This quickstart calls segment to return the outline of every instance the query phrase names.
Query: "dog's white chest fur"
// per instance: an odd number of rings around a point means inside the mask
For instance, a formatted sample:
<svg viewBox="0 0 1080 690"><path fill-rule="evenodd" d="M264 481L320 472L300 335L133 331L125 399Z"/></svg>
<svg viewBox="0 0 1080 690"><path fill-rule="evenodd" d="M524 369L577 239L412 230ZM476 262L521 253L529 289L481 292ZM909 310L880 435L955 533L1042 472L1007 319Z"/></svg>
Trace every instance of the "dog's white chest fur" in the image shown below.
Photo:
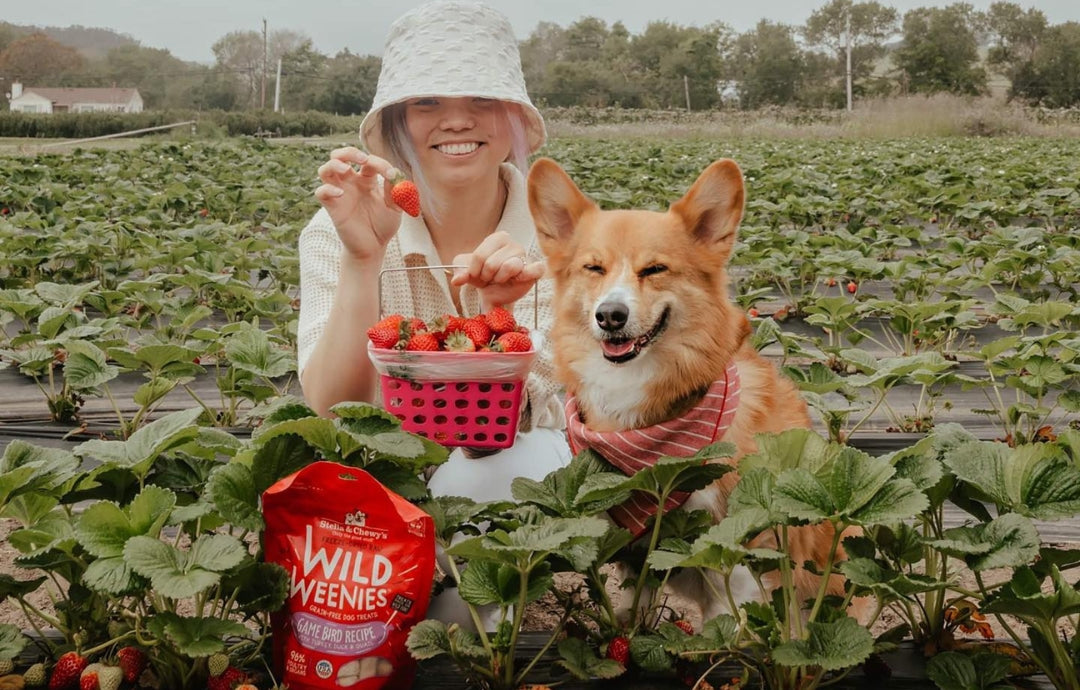
<svg viewBox="0 0 1080 690"><path fill-rule="evenodd" d="M581 382L580 388L576 393L580 408L585 412L589 421L588 411L602 411L605 418L611 420L615 428L620 430L640 427L641 410L648 396L648 385L656 380L657 373L656 368L647 355L622 365L611 364L598 353L575 365L574 369Z"/></svg>

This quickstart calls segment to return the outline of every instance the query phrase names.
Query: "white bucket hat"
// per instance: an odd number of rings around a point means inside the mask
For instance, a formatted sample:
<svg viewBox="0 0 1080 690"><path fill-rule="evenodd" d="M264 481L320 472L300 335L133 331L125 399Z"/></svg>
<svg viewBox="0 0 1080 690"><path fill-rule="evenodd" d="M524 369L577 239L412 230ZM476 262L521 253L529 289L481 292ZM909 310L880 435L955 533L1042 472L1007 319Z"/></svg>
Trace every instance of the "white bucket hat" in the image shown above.
<svg viewBox="0 0 1080 690"><path fill-rule="evenodd" d="M381 69L373 104L360 125L360 139L365 148L376 155L385 156L389 150L382 138L381 113L387 106L420 97L483 97L519 104L525 117L525 129L530 154L539 149L545 141L546 131L542 117L531 101L526 90L517 42L509 21L500 13L484 4L457 0L444 0L423 5L403 15L391 25L385 44Z"/></svg>

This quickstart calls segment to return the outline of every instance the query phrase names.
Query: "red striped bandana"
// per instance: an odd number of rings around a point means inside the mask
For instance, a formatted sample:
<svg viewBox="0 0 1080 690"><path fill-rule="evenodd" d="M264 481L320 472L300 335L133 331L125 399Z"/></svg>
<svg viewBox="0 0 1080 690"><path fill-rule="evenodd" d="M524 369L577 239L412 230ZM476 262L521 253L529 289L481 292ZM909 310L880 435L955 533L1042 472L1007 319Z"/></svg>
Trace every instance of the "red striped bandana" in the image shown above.
<svg viewBox="0 0 1080 690"><path fill-rule="evenodd" d="M722 438L732 423L738 404L740 389L740 379L734 363L728 363L724 378L714 382L700 402L683 416L650 427L614 432L597 432L587 428L581 418L575 396L568 396L565 405L569 443L575 455L585 448L590 448L628 476L655 464L663 456L688 457L707 445ZM616 523L630 530L636 536L644 532L647 519L657 511L652 498L636 491L627 502L610 510L609 514ZM664 510L680 507L690 495L685 492L675 492L669 498Z"/></svg>

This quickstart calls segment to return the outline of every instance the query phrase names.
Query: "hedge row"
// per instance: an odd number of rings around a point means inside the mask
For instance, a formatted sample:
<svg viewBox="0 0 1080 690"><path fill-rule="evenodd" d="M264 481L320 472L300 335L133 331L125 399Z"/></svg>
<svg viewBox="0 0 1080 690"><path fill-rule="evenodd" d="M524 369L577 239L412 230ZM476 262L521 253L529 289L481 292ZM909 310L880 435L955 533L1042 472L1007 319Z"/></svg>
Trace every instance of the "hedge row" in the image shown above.
<svg viewBox="0 0 1080 690"><path fill-rule="evenodd" d="M243 112L170 110L135 113L84 113L32 114L0 110L0 137L35 138L87 138L136 130L194 120L200 133L220 133L229 135L318 136L358 131L361 118L354 116L338 116L322 112L276 113L269 111L247 111Z"/></svg>

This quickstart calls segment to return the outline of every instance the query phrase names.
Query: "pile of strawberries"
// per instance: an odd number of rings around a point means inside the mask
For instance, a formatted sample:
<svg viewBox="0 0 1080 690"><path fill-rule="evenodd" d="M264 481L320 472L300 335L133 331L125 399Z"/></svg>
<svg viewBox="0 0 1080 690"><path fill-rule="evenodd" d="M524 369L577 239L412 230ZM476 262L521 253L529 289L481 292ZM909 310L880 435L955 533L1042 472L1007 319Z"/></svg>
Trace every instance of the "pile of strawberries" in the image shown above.
<svg viewBox="0 0 1080 690"><path fill-rule="evenodd" d="M410 351L489 352L517 353L531 351L533 346L527 328L518 324L510 311L502 307L496 307L487 312L470 318L447 314L427 323L416 317L408 318L399 314L387 316L367 331L368 338L376 348Z"/></svg>

